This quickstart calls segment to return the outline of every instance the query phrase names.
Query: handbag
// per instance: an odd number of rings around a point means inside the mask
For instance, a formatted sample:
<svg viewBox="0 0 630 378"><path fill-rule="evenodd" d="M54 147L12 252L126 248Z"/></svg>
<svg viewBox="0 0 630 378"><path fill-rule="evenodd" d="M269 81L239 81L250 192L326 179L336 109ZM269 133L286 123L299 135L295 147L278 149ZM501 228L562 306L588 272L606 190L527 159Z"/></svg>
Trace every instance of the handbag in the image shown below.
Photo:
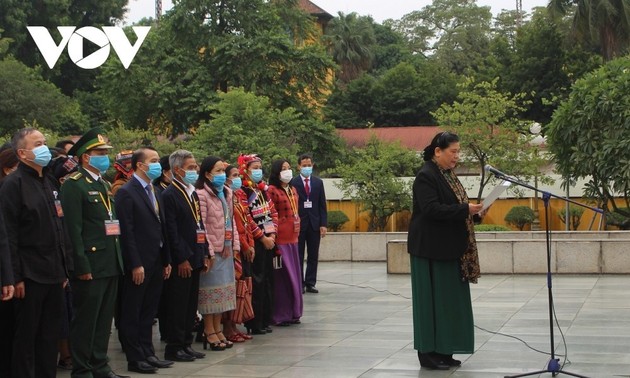
<svg viewBox="0 0 630 378"><path fill-rule="evenodd" d="M239 324L245 322L254 318L254 311L252 305L252 277L246 277L236 281L236 306L234 312L232 310L231 319L234 323Z"/></svg>

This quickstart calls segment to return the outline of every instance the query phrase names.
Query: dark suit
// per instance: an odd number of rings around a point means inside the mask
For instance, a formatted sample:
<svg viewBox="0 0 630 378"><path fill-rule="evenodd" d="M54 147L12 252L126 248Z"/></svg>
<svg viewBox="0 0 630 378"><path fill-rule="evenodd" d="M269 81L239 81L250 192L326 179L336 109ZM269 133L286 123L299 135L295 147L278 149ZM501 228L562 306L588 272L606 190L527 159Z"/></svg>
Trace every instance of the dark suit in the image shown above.
<svg viewBox="0 0 630 378"><path fill-rule="evenodd" d="M120 241L125 273L123 280L120 321L120 338L128 361L144 361L149 357L154 356L155 352L152 342L152 323L156 315L163 284L163 268L171 262L163 222L165 218L161 199L153 187L153 192L158 205L156 210L143 183L134 175L127 183L118 190L115 196L115 202L116 212L121 225L121 234ZM138 286L132 281L132 270L139 267L143 267L145 276L143 283Z"/></svg>
<svg viewBox="0 0 630 378"><path fill-rule="evenodd" d="M10 377L13 338L15 325L14 301L0 301L0 377ZM8 242L5 226L5 221L0 210L0 286L14 285L14 280ZM0 181L0 186L3 181Z"/></svg>
<svg viewBox="0 0 630 378"><path fill-rule="evenodd" d="M408 252L412 255L431 259L446 260L459 258L466 250L468 243L468 232L466 226L466 220L469 214L469 208L467 203L460 203L449 185L443 177L435 163L431 161L425 163L417 175L413 185L413 207L408 236Z"/></svg>
<svg viewBox="0 0 630 378"><path fill-rule="evenodd" d="M197 243L197 229L203 229L200 213L198 213L199 224L196 220L192 210L199 211L199 199L194 191L191 203L186 200L187 193L185 187L176 180L162 192L162 199L165 215L166 231L173 271L170 279L165 282L165 294L167 310L166 322L167 326L167 344L165 354L173 353L192 344L193 338L192 334L198 301L199 275L203 265L203 260L208 254L208 243ZM188 278L182 278L177 273L178 265L188 260L193 270L192 276Z"/></svg>
<svg viewBox="0 0 630 378"><path fill-rule="evenodd" d="M25 298L14 299L16 320L12 364L12 376L17 377L55 377L56 371L57 343L60 335L63 306L63 293L62 284L67 279L66 250L67 236L63 218L57 213L55 205L58 195L58 182L44 167L41 178L37 171L21 162L16 172L6 178L0 191L0 204L4 217L13 267L14 280L18 283L23 282L25 289Z"/></svg>
<svg viewBox="0 0 630 378"><path fill-rule="evenodd" d="M103 377L111 372L107 352L118 288L119 277L122 273L122 261L118 236L106 235L105 221L110 219L106 205L111 204L112 218L116 220L115 203L111 193L111 185L103 180L97 181L81 166L78 171L70 176L61 187L62 201L74 253L74 271L72 284L73 296L74 319L71 325L70 340L73 363L72 377ZM77 276L92 273L93 280L78 280Z"/></svg>
<svg viewBox="0 0 630 378"><path fill-rule="evenodd" d="M310 194L306 193L302 176L300 175L292 179L291 184L296 190L298 194L299 212L301 220L301 225L298 244L303 277L304 286L315 286L317 277L317 269L319 254L319 249L321 238L320 231L320 227L327 227L327 213L326 200L323 182L321 179L312 175L309 178ZM312 202L312 208L305 208L304 203L308 200ZM304 264L305 248L307 252L306 272L303 267Z"/></svg>

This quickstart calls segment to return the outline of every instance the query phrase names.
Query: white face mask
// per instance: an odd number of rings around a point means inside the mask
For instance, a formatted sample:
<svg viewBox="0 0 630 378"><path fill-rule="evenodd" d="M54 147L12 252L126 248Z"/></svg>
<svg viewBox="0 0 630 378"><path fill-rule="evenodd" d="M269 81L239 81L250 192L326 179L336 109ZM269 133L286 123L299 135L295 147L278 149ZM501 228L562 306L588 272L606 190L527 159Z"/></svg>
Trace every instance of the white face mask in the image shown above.
<svg viewBox="0 0 630 378"><path fill-rule="evenodd" d="M284 183L289 183L293 177L293 173L292 170L288 169L289 170L284 170L280 172L280 181L282 181Z"/></svg>

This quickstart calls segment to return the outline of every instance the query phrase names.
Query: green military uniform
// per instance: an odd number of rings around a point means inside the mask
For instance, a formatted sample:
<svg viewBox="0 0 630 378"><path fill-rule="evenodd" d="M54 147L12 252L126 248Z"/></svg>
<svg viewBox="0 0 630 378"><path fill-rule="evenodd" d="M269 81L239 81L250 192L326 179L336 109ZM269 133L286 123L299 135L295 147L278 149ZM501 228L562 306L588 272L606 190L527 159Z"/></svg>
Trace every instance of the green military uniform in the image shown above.
<svg viewBox="0 0 630 378"><path fill-rule="evenodd" d="M69 176L61 188L61 200L74 252L74 270L72 275L73 303L75 314L70 333L70 344L72 349L73 365L72 377L101 378L111 373L107 352L117 294L118 280L123 271L122 259L117 235L106 235L106 221L115 224L114 198L111 193L111 185L102 179L96 180L85 168L81 167L76 173ZM97 129L91 129L80 139L69 153L80 158L87 150L110 148L99 134ZM81 280L77 278L88 273L92 274L92 280Z"/></svg>

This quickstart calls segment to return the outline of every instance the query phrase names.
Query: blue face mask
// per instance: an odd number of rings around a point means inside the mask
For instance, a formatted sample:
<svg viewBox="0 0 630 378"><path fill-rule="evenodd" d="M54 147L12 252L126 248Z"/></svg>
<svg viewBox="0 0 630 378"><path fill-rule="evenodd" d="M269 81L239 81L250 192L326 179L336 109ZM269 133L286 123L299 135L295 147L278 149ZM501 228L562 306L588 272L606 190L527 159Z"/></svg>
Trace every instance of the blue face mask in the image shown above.
<svg viewBox="0 0 630 378"><path fill-rule="evenodd" d="M212 183L215 188L220 188L225 184L226 178L226 174L224 173L220 173L222 174L214 174L212 179Z"/></svg>
<svg viewBox="0 0 630 378"><path fill-rule="evenodd" d="M193 170L189 171L185 171L185 175L183 178L184 183L191 185L194 185L197 180L199 176L197 172Z"/></svg>
<svg viewBox="0 0 630 378"><path fill-rule="evenodd" d="M148 165L149 169L145 172L150 180L154 180L160 177L162 173L162 168L160 163L159 162L155 162L153 163L149 163Z"/></svg>
<svg viewBox="0 0 630 378"><path fill-rule="evenodd" d="M312 173L313 168L312 166L310 167L301 167L300 172L304 177L310 177Z"/></svg>
<svg viewBox="0 0 630 378"><path fill-rule="evenodd" d="M43 167L47 166L50 161L52 156L50 151L48 147L45 145L41 145L30 151L32 151L34 155L34 159L32 161L36 164L42 167Z"/></svg>
<svg viewBox="0 0 630 378"><path fill-rule="evenodd" d="M263 173L262 169L252 169L250 174L250 178L256 183L260 182L261 181L263 177Z"/></svg>
<svg viewBox="0 0 630 378"><path fill-rule="evenodd" d="M242 186L242 179L239 177L237 177L232 179L231 189L234 190L239 190Z"/></svg>
<svg viewBox="0 0 630 378"><path fill-rule="evenodd" d="M98 170L102 173L106 171L110 166L110 161L108 156L106 155L92 155L90 156L89 165L91 166Z"/></svg>

